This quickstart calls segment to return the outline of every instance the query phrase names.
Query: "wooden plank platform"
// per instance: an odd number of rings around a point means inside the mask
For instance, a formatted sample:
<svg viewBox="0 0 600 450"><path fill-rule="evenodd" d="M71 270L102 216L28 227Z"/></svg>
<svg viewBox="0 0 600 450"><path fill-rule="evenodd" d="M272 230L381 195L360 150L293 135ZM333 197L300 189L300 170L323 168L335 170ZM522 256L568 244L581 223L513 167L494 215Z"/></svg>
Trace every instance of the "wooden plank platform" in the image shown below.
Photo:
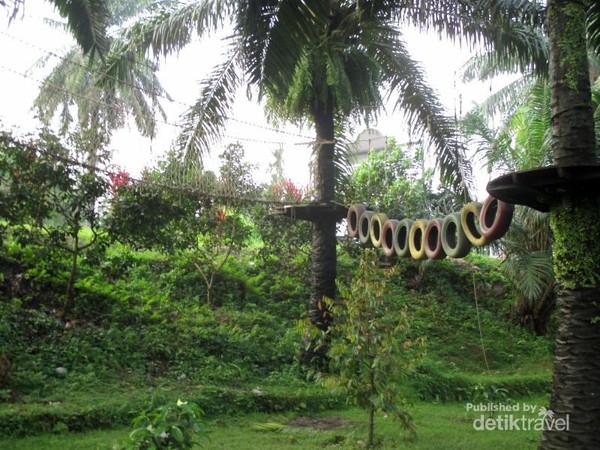
<svg viewBox="0 0 600 450"><path fill-rule="evenodd" d="M552 166L515 172L503 175L489 182L486 188L489 194L498 199L508 203L524 205L543 212L548 212L551 206L558 198L563 193L594 195L600 194L600 163L591 165L571 166L560 167Z"/></svg>
<svg viewBox="0 0 600 450"><path fill-rule="evenodd" d="M348 207L335 202L324 202L322 203L315 203L292 205L286 205L276 209L276 214L279 214L287 216L293 219L315 222L329 218L333 218L338 222L346 218L348 211Z"/></svg>

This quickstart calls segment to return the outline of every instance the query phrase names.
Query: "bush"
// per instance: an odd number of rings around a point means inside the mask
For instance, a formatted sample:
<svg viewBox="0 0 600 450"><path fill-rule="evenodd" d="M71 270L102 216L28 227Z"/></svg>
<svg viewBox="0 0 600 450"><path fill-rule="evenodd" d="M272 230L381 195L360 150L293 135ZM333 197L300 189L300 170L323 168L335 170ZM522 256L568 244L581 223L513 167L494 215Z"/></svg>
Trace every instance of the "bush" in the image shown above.
<svg viewBox="0 0 600 450"><path fill-rule="evenodd" d="M203 414L202 410L195 403L179 401L171 402L147 412L143 412L133 420L134 429L130 434L123 448L128 449L191 449L196 445L200 445L208 437L203 423L199 420Z"/></svg>

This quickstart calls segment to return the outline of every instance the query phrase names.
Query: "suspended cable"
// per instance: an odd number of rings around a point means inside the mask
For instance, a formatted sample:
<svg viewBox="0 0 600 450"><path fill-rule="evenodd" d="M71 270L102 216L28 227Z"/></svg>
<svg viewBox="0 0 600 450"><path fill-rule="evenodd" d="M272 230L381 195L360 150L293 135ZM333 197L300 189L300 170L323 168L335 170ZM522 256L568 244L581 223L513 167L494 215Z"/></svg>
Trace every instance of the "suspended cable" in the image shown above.
<svg viewBox="0 0 600 450"><path fill-rule="evenodd" d="M138 92L156 97L184 106L188 109L193 106L189 104L180 100L174 99L157 91L149 91L144 88L113 76L75 60L58 54L50 50L42 48L37 45L0 30L0 34L24 45L47 54L56 58L63 62L76 66L86 71L127 86L138 91ZM311 140L311 136L305 135L263 125L255 123L245 120L230 116L224 116L224 118L230 120L249 126L295 137L300 137ZM151 66L144 66L152 69ZM133 64L142 64L136 62Z"/></svg>
<svg viewBox="0 0 600 450"><path fill-rule="evenodd" d="M37 79L25 73L13 69L4 65L0 64L0 70L4 70L12 73L39 84L42 85L46 85L50 87L100 106L110 109L114 108L114 106L102 100L89 97L55 84ZM285 143L282 141L275 141L227 135L223 135L223 138L250 142L279 145ZM143 113L141 117L154 120L158 123L172 127L177 129L182 128L182 125L155 118Z"/></svg>
<svg viewBox="0 0 600 450"><path fill-rule="evenodd" d="M193 187L180 185L168 184L145 178L136 178L128 174L127 179L142 186L150 186L165 190L197 196L199 198L217 201L242 202L248 204L259 204L277 206L282 206L290 202L276 200L236 195L226 195L210 190L203 189L199 187ZM111 169L94 164L83 162L71 157L59 154L50 150L33 145L24 143L5 135L3 138L10 141L15 145L28 150L72 166L78 167L110 177L115 175L117 169Z"/></svg>

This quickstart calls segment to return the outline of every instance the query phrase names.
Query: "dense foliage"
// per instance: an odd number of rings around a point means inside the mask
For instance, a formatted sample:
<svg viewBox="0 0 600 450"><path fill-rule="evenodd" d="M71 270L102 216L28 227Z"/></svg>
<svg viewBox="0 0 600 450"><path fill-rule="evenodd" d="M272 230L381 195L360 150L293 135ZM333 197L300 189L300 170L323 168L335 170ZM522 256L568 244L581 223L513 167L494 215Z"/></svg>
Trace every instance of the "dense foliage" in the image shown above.
<svg viewBox="0 0 600 450"><path fill-rule="evenodd" d="M306 382L306 370L299 362L304 340L297 322L307 316L309 261L306 224L267 214L262 206L212 202L157 187L169 164L148 169L139 181L118 170L105 172L85 170L61 144L54 143L64 159L45 164L49 147L23 145L14 140L4 140L0 177L3 231L0 254L0 431L19 434L51 430L91 428L126 422L144 411L181 397L198 403L208 415L247 411L314 410L342 406L344 397ZM548 389L549 342L511 324L511 305L515 297L498 271L499 260L473 255L465 260L422 263L400 259L386 278L388 317L410 317L410 340L427 336L427 356L405 374L402 386L389 385L412 398L448 400L504 391L516 396ZM81 203L88 208L73 225L58 213L80 203L73 201L86 193L81 181L94 175L104 190ZM359 249L340 245L339 281L350 287L359 264ZM268 189L273 198L295 198L306 194L283 179ZM231 148L222 172L212 178L217 185L229 170L245 170L239 149ZM243 229L238 245L227 247L225 221L231 219ZM76 278L71 278L73 254L60 246L92 242L96 234L99 242L78 252ZM47 198L33 188L32 173L44 180L56 173L57 185L37 183L48 188ZM483 339L490 370L485 369L474 297L478 298ZM78 234L63 233L64 241L50 239L52 229L78 229ZM203 261L196 252L216 247L214 261ZM72 281L69 308L65 308L66 288ZM198 266L214 275L209 285ZM30 198L22 188L26 180L34 194ZM339 367L332 366L332 374L343 375ZM366 325L359 321L349 322L360 328ZM49 174L45 179L33 169ZM232 257L219 259L228 250ZM352 298L352 290L340 298Z"/></svg>

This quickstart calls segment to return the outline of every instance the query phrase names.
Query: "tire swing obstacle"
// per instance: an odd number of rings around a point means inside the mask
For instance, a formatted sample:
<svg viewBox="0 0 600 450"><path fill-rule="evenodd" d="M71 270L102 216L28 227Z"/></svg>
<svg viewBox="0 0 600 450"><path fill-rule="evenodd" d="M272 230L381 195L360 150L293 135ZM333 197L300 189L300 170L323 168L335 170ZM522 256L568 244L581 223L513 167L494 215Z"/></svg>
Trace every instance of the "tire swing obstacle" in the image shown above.
<svg viewBox="0 0 600 450"><path fill-rule="evenodd" d="M468 254L473 246L480 247L488 244L504 236L512 221L514 205L496 198L490 195L484 202L471 202L464 205L460 211L451 213L442 218L412 220L408 218L400 220L389 218L386 213L370 211L364 204L355 204L348 209L347 217L347 227L350 237L358 239L363 246L381 248L384 256L410 257L416 260L452 258L463 258Z"/></svg>

